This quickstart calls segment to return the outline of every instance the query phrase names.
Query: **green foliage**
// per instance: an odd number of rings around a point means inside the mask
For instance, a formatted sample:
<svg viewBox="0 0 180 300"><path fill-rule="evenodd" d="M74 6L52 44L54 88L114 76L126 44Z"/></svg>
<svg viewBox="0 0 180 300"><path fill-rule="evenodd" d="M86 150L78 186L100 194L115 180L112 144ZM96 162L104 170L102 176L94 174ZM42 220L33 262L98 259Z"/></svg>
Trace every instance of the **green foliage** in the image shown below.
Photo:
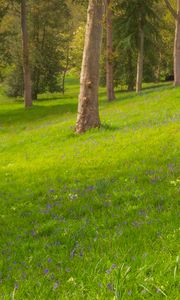
<svg viewBox="0 0 180 300"><path fill-rule="evenodd" d="M1 213L0 224L1 228L0 243L0 297L6 299L56 299L61 300L76 299L134 299L179 300L179 246L178 242L179 230L179 205L178 201L179 185L179 155L180 143L178 117L180 89L174 89L168 86L146 85L138 97L135 93L122 93L116 92L117 100L107 105L104 88L100 90L100 110L102 125L101 130L93 130L81 136L77 136L71 132L76 118L78 86L76 80L69 78L67 85L67 92L65 96L58 94L42 94L31 110L25 111L23 105L4 96L0 96L0 209Z"/></svg>
<svg viewBox="0 0 180 300"><path fill-rule="evenodd" d="M53 92L62 90L63 61L66 55L66 45L68 41L66 36L69 29L67 19L70 18L69 10L64 0L60 1L59 0L47 1L36 1L32 0L28 2L28 27L29 35L30 57L32 80L33 95L35 99L38 93L48 91ZM15 25L20 22L18 13L12 16L12 12L19 11L19 6L15 4L15 7L10 7L8 13L4 18L4 25L11 34L7 35L7 45L11 50L9 54L10 58L8 63L15 66L16 72L16 77L13 81L14 73L14 67L12 69L12 73L9 73L9 77L6 78L6 82L9 86L8 89L13 96L22 96L22 91L21 87L23 81L21 47L21 27ZM17 56L17 48L19 54Z"/></svg>
<svg viewBox="0 0 180 300"><path fill-rule="evenodd" d="M157 81L165 77L165 73L169 73L172 74L172 69L173 35L170 19L165 18L167 12L162 4L157 1L148 0L150 1L132 0L134 1L126 1L114 2L114 16L113 20L114 38L114 66L115 80L116 84L126 85L130 91L134 86L136 80L137 54L139 39L139 26L143 28L145 36L144 63L144 81L147 82ZM169 42L165 37L172 38ZM166 25L164 24L166 19Z"/></svg>
<svg viewBox="0 0 180 300"><path fill-rule="evenodd" d="M15 65L17 66L12 66L7 72L5 77L6 77L5 83L6 87L5 90L8 96L15 97L22 96L23 94L23 88L24 90L23 83L23 79L22 81L23 75L23 70L21 65Z"/></svg>

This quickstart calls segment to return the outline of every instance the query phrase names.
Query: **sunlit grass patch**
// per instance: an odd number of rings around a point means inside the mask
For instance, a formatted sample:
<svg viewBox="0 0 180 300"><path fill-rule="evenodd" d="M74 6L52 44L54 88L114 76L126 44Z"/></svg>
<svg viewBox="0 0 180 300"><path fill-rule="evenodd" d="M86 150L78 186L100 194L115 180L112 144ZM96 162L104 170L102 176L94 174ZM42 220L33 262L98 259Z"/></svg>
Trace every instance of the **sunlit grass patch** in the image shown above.
<svg viewBox="0 0 180 300"><path fill-rule="evenodd" d="M83 135L77 136L73 130L76 118L78 86L73 81L67 88L65 98L61 95L41 95L39 99L29 111L24 111L23 104L1 96L2 102L0 106L0 209L1 213L0 224L1 253L0 268L0 295L2 299L86 299L162 299L179 300L179 230L180 224L179 205L180 129L179 122L180 90L165 86L154 89L146 89L138 96L134 93L117 92L117 101L107 103L104 89L100 89L100 111L102 123L102 128L92 130Z"/></svg>

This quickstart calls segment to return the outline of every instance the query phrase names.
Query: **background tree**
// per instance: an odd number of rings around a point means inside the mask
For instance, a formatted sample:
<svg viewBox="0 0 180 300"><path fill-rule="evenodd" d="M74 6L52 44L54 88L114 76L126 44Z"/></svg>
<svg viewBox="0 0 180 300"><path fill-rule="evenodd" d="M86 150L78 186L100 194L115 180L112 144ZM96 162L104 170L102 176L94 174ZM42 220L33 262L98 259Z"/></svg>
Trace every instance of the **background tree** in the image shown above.
<svg viewBox="0 0 180 300"><path fill-rule="evenodd" d="M177 6L176 10L174 9L169 0L165 0L166 5L175 20L175 31L174 50L174 85L176 86L180 86L180 0L176 0Z"/></svg>
<svg viewBox="0 0 180 300"><path fill-rule="evenodd" d="M157 38L157 33L160 29L160 22L156 14L157 6L156 1L150 0L139 0L127 1L123 0L114 4L115 17L114 20L114 24L115 62L115 80L117 84L121 82L122 85L126 84L128 86L128 90L132 90L136 81L136 87L137 91L141 90L142 85L143 75L147 78L147 73L153 75L154 70L155 58L157 55L153 49L157 49L157 43L160 38ZM153 76L149 76L148 80L153 80ZM150 55L153 51L154 56Z"/></svg>
<svg viewBox="0 0 180 300"><path fill-rule="evenodd" d="M31 80L30 68L29 59L29 43L28 39L27 20L27 13L26 0L21 0L21 20L22 36L22 40L23 60L23 64L24 84L24 97L25 107L31 107L32 105L32 99Z"/></svg>
<svg viewBox="0 0 180 300"><path fill-rule="evenodd" d="M107 95L108 101L111 101L115 99L114 85L113 70L113 41L112 22L112 0L106 0L106 81Z"/></svg>
<svg viewBox="0 0 180 300"><path fill-rule="evenodd" d="M67 52L67 44L69 40L68 29L69 31L70 13L68 7L64 0L54 0L50 1L44 0L37 1L33 0L28 0L28 8L29 12L27 21L29 30L29 59L31 67L32 87L32 94L34 99L37 99L37 95L47 91L51 92L63 90L63 77ZM3 19L3 28L4 32L9 32L6 36L6 52L8 52L7 56L1 56L4 63L6 62L7 67L4 71L7 90L8 95L13 96L22 96L23 76L23 61L21 55L21 29L18 25L20 16L20 8L18 3L14 2L13 6L11 5Z"/></svg>

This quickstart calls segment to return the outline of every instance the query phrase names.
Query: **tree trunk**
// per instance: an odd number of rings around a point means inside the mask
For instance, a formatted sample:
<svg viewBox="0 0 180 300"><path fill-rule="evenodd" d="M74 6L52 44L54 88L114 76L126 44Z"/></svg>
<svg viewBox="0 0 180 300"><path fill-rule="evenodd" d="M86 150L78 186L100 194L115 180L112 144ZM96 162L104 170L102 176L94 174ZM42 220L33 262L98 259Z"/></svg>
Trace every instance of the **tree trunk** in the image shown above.
<svg viewBox="0 0 180 300"><path fill-rule="evenodd" d="M27 15L26 0L21 0L21 20L22 34L22 38L23 56L23 63L24 81L24 97L25 107L29 107L32 106L32 99L31 80L30 70L29 61L29 53L28 40L27 23L27 19L26 21Z"/></svg>
<svg viewBox="0 0 180 300"><path fill-rule="evenodd" d="M143 26L140 26L139 33L139 43L138 56L137 67L137 71L136 88L136 92L140 92L142 88L143 71L144 52L144 31L142 27Z"/></svg>
<svg viewBox="0 0 180 300"><path fill-rule="evenodd" d="M169 0L164 0L166 4L166 5L173 17L174 17L176 26L175 33L174 50L174 86L180 86L180 0L176 0L177 4L177 10L174 9Z"/></svg>
<svg viewBox="0 0 180 300"><path fill-rule="evenodd" d="M62 92L64 95L65 91L65 83L66 75L68 70L69 64L69 49L70 51L69 47L69 43L67 47L66 58L66 63L65 67L63 71L62 82Z"/></svg>
<svg viewBox="0 0 180 300"><path fill-rule="evenodd" d="M80 91L79 100L77 121L76 126L76 132L81 133L91 128L99 127L100 123L98 103L98 96L99 74L99 65L101 48L102 34L103 5L103 0L89 0L85 40L81 73L80 84Z"/></svg>
<svg viewBox="0 0 180 300"><path fill-rule="evenodd" d="M175 34L174 51L174 85L176 86L180 86L180 0L177 0L177 12L176 25Z"/></svg>
<svg viewBox="0 0 180 300"><path fill-rule="evenodd" d="M111 0L106 0L106 40L107 44L106 63L106 81L107 93L108 101L111 101L115 99L114 87L113 76L113 40L112 33L113 35L112 28L112 17Z"/></svg>
<svg viewBox="0 0 180 300"><path fill-rule="evenodd" d="M37 90L33 90L32 93L32 98L33 100L37 100L38 96L38 94Z"/></svg>
<svg viewBox="0 0 180 300"><path fill-rule="evenodd" d="M127 49L127 53L128 65L128 71L127 86L128 91L132 91L134 90L135 80L133 65L133 62L132 53L131 49Z"/></svg>

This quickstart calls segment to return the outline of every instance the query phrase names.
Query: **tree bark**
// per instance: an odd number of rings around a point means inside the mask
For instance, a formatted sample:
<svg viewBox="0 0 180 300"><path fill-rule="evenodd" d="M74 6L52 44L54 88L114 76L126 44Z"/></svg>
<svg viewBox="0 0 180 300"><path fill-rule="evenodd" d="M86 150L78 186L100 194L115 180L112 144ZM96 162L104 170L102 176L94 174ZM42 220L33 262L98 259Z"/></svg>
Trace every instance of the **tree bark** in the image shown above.
<svg viewBox="0 0 180 300"><path fill-rule="evenodd" d="M112 33L113 35L112 28L112 17L111 0L106 0L106 40L107 46L106 44L107 49L106 58L106 81L107 93L108 101L116 100L115 99L114 85L113 76L113 40Z"/></svg>
<svg viewBox="0 0 180 300"><path fill-rule="evenodd" d="M98 96L99 74L99 65L101 48L102 34L103 5L103 0L89 0L89 4L88 8L86 29L85 40L82 65L80 83L80 91L79 100L77 121L76 126L76 132L81 133L91 128L100 127L100 121L98 103Z"/></svg>
<svg viewBox="0 0 180 300"><path fill-rule="evenodd" d="M26 0L21 0L21 20L22 34L22 38L23 56L23 64L24 82L24 97L25 107L27 108L31 106L32 106L32 98L31 79L29 61L29 51L28 40L27 21L27 15Z"/></svg>
<svg viewBox="0 0 180 300"><path fill-rule="evenodd" d="M176 24L175 32L174 49L174 86L180 86L180 0L176 0L177 2L177 10L175 11L170 2L168 1L170 0L164 0L168 8L175 20L175 26Z"/></svg>
<svg viewBox="0 0 180 300"><path fill-rule="evenodd" d="M174 50L174 86L180 86L180 0L177 0L177 18L175 20L176 26L175 33Z"/></svg>
<svg viewBox="0 0 180 300"><path fill-rule="evenodd" d="M133 67L133 62L132 53L130 49L127 49L127 53L128 65L128 71L127 86L128 91L133 91L135 83L135 79Z"/></svg>
<svg viewBox="0 0 180 300"><path fill-rule="evenodd" d="M140 26L139 31L139 45L138 54L137 67L137 71L136 88L136 92L140 92L142 88L143 71L144 55L144 31L142 26Z"/></svg>
<svg viewBox="0 0 180 300"><path fill-rule="evenodd" d="M66 63L65 67L63 71L62 82L62 92L64 95L65 91L65 83L66 75L68 70L69 64L69 49L70 51L69 47L69 43L67 47L66 58Z"/></svg>

